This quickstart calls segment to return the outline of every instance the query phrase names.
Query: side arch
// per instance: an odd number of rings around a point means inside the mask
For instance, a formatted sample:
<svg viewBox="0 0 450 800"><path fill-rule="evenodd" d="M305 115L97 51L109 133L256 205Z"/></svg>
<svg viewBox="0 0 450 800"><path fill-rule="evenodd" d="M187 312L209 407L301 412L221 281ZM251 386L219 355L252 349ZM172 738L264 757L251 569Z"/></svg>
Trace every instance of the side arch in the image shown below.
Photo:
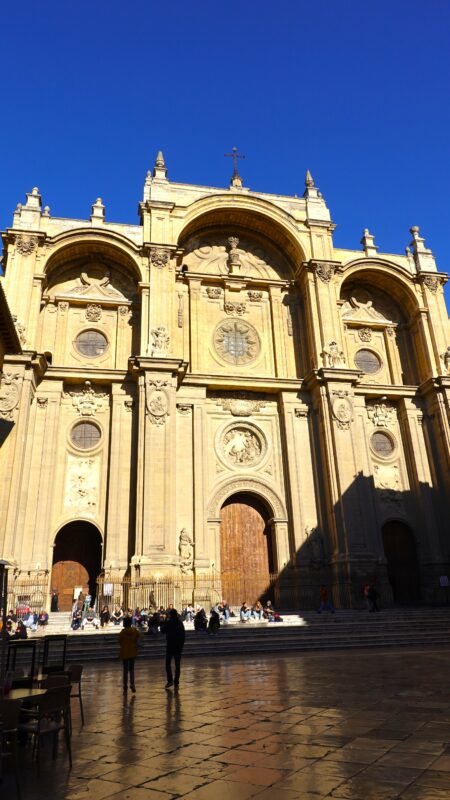
<svg viewBox="0 0 450 800"><path fill-rule="evenodd" d="M79 228L77 229L59 234L47 242L51 251L43 266L43 273L48 275L68 262L88 256L93 252L103 255L127 269L131 269L134 278L138 281L144 280L141 263L139 246L126 237L114 231L104 231Z"/></svg>

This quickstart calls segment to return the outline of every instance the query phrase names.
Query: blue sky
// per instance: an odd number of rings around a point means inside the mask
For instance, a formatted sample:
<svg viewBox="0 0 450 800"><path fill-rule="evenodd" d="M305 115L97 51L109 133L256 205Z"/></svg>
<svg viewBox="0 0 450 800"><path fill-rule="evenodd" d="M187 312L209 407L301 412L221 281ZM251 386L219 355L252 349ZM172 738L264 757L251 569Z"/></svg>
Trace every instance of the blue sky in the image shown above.
<svg viewBox="0 0 450 800"><path fill-rule="evenodd" d="M136 211L146 170L152 166L157 149L164 150L171 180L227 187L231 171L231 161L222 157L235 143L247 156L241 167L245 185L255 190L291 194L303 192L305 171L309 167L323 193L336 223L335 245L358 249L363 227L370 227L382 252L402 252L410 240L409 227L418 224L442 271L448 270L450 143L450 5L444 0L310 1L296 0L220 2L174 0L166 5L149 0L88 0L6 3L2 4L3 27L0 66L3 92L0 137L0 228L10 226L14 207L35 184L54 215L86 218L97 195L103 198L109 220L137 222Z"/></svg>

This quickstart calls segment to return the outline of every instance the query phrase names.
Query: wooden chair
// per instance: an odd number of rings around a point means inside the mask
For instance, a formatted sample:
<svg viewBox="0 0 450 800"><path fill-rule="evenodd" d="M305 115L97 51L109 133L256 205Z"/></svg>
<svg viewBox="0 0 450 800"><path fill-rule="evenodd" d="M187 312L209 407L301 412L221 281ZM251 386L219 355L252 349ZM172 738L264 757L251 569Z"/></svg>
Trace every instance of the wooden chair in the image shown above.
<svg viewBox="0 0 450 800"><path fill-rule="evenodd" d="M81 680L83 669L83 665L77 664L71 664L68 669L69 674L71 683L72 689L71 697L80 699L79 700L82 725L84 725L84 714L82 698Z"/></svg>
<svg viewBox="0 0 450 800"><path fill-rule="evenodd" d="M70 727L70 697L71 685L66 685L51 689L37 699L37 703L33 713L33 717L19 724L19 730L34 736L33 754L37 753L38 774L40 774L40 761L41 739L44 735L53 734L53 758L56 758L58 738L58 734L60 730L64 731L66 746L68 752L70 768L72 768L72 761Z"/></svg>
<svg viewBox="0 0 450 800"><path fill-rule="evenodd" d="M13 759L17 796L18 800L21 798L19 775L19 764L17 744L18 728L21 705L21 700L4 700L0 699L0 784L2 780L2 765L3 759L9 758Z"/></svg>

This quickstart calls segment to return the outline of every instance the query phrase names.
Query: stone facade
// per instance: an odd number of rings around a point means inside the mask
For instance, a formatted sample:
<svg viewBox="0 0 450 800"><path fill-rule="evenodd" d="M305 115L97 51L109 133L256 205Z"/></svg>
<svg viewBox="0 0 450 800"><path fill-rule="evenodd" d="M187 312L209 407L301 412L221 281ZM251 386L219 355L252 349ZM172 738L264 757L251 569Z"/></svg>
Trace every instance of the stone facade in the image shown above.
<svg viewBox="0 0 450 800"><path fill-rule="evenodd" d="M145 181L139 225L108 223L100 198L94 203L90 220L53 218L35 188L17 208L11 228L4 235L5 290L13 314L20 323L23 354L6 353L2 373L0 417L13 425L0 451L0 551L23 575L47 574L49 592L54 554L60 532L82 522L101 542L101 566L107 576L198 575L221 572L221 508L232 498L255 498L263 505L281 603L315 604L320 582L331 585L337 606L359 605L362 583L375 580L386 602L439 601L439 577L450 573L449 505L450 489L450 333L443 292L445 280L415 227L405 255L380 254L366 229L361 252L334 248L330 211L308 172L303 198L251 193L235 175L228 190L170 182L161 153ZM69 535L63 557L71 562L83 557L71 555Z"/></svg>

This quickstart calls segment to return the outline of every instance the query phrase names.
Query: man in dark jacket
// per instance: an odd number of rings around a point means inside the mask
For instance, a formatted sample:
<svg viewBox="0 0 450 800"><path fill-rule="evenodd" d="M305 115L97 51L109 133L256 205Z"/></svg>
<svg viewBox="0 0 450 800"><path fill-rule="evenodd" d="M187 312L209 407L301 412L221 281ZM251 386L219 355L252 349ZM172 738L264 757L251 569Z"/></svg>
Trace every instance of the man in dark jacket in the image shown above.
<svg viewBox="0 0 450 800"><path fill-rule="evenodd" d="M168 618L162 627L162 631L166 636L166 663L167 683L165 689L174 685L176 689L179 685L181 659L185 638L185 631L184 626L175 608L169 610ZM175 677L173 678L171 662L173 657L175 664Z"/></svg>

